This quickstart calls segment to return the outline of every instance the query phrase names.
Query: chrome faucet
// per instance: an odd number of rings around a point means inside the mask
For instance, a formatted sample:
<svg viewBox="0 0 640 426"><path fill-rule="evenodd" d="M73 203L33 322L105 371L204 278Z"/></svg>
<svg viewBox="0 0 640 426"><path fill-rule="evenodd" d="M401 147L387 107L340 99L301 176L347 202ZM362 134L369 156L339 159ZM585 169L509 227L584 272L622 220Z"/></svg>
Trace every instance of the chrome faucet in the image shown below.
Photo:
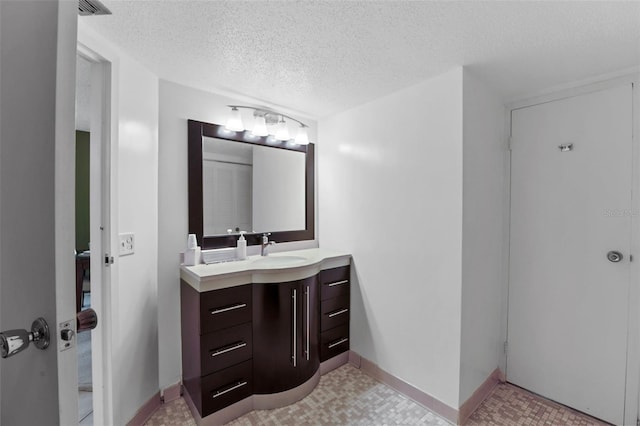
<svg viewBox="0 0 640 426"><path fill-rule="evenodd" d="M271 245L275 245L277 243L274 241L269 241L268 236L272 234L270 233L263 233L262 237L261 252L261 256L268 256L268 252L267 251L269 246Z"/></svg>

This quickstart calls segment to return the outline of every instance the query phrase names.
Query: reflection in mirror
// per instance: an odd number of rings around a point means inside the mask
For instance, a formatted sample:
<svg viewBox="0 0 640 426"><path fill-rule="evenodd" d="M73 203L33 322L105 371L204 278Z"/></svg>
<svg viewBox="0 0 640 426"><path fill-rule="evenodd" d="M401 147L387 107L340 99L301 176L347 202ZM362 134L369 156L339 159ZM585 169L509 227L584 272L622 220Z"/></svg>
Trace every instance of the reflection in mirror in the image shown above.
<svg viewBox="0 0 640 426"><path fill-rule="evenodd" d="M306 213L305 208L305 170L306 156L304 152L287 150L266 146L249 144L215 138L202 137L203 226L204 236L214 236L245 231L251 233L305 230Z"/></svg>

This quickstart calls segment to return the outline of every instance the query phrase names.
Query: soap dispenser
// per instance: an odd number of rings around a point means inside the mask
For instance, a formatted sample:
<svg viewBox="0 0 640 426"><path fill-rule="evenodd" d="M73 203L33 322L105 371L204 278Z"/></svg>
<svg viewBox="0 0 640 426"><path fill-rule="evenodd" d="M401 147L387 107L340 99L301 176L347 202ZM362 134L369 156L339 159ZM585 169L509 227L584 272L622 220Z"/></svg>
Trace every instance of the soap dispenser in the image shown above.
<svg viewBox="0 0 640 426"><path fill-rule="evenodd" d="M241 231L240 236L237 241L237 247L236 254L238 259L241 260L245 260L247 257L247 245L246 240L244 237L245 231Z"/></svg>

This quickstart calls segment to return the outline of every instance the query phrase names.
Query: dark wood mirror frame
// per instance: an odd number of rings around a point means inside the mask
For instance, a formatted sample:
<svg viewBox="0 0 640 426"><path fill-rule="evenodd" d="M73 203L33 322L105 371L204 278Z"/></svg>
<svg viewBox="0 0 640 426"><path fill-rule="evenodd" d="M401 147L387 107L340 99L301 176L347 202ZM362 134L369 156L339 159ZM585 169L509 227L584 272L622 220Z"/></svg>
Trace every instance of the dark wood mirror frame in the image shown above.
<svg viewBox="0 0 640 426"><path fill-rule="evenodd" d="M203 136L282 149L302 152L306 153L305 180L305 230L271 231L270 239L277 242L286 242L308 240L315 240L315 197L314 144L302 145L291 145L287 142L275 141L267 141L267 137L255 137L249 131L239 132L229 132L222 126L214 124L192 120L188 120L188 185L189 233L195 234L203 249L236 247L238 234L211 236L203 236L203 182L202 155ZM260 245L262 233L245 233L248 245Z"/></svg>

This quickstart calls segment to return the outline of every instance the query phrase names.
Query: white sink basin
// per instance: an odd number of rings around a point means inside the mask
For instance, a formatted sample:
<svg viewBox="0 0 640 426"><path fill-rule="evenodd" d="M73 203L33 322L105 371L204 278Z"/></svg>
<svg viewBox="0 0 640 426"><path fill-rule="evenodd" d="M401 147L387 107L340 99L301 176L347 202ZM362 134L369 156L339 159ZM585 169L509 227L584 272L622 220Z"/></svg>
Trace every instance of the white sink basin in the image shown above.
<svg viewBox="0 0 640 426"><path fill-rule="evenodd" d="M253 265L257 266L272 267L287 266L299 264L304 262L308 259L298 256L266 256L253 261Z"/></svg>

